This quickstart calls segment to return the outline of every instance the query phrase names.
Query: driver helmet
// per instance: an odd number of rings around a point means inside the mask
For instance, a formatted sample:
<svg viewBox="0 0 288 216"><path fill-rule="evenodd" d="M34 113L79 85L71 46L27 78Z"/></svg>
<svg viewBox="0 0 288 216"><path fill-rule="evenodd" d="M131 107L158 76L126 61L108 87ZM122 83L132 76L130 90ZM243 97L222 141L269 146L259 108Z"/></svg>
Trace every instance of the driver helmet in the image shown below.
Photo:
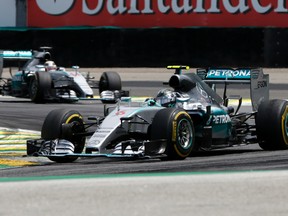
<svg viewBox="0 0 288 216"><path fill-rule="evenodd" d="M46 71L55 70L57 69L57 67L54 61L49 61L51 60L47 61L44 63L44 68L45 66Z"/></svg>
<svg viewBox="0 0 288 216"><path fill-rule="evenodd" d="M167 107L174 107L176 103L176 93L170 89L163 89L159 91L155 99L157 103L158 103L162 106Z"/></svg>

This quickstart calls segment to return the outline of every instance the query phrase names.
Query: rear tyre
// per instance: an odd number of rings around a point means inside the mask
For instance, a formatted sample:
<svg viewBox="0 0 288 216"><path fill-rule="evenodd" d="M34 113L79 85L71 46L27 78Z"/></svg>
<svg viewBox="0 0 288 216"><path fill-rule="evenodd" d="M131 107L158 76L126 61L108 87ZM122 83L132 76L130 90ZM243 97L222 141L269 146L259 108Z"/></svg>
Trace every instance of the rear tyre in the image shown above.
<svg viewBox="0 0 288 216"><path fill-rule="evenodd" d="M288 149L288 102L284 100L275 99L273 100L265 101L260 104L256 118L256 122L257 138L258 138L260 147L265 150L281 150Z"/></svg>
<svg viewBox="0 0 288 216"><path fill-rule="evenodd" d="M57 109L50 112L47 116L43 124L41 132L41 137L45 140L51 140L59 138L67 140L74 144L75 148L74 153L81 153L84 149L86 137L82 136L72 136L76 133L86 132L83 123L83 119L81 115L78 111L73 110L61 109ZM50 156L52 157L47 157L52 161L58 162L60 163L71 162L75 161L78 157L74 156L68 157L56 157ZM63 130L62 124L68 124L73 122L73 127L70 127L64 131Z"/></svg>
<svg viewBox="0 0 288 216"><path fill-rule="evenodd" d="M42 103L46 100L44 99L49 96L49 92L51 88L51 77L49 73L45 72L35 72L35 76L31 79L29 87L29 95L32 102L38 103Z"/></svg>
<svg viewBox="0 0 288 216"><path fill-rule="evenodd" d="M122 88L122 85L120 75L116 72L103 72L103 73L100 78L99 87L99 93L100 95L102 91L106 91L107 90L112 91L119 90L119 92Z"/></svg>
<svg viewBox="0 0 288 216"><path fill-rule="evenodd" d="M185 159L194 150L195 146L195 135L194 126L191 118L188 113L181 109L167 108L168 109L163 109L157 112L153 120L151 128L151 140L166 139L167 141L167 146L165 152L168 160L176 160Z"/></svg>

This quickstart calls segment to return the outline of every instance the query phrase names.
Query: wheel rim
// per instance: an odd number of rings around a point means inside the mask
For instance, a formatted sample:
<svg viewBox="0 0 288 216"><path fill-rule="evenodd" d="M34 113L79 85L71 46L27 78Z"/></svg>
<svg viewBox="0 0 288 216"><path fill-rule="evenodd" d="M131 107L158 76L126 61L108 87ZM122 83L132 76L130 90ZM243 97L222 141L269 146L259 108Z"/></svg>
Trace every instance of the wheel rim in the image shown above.
<svg viewBox="0 0 288 216"><path fill-rule="evenodd" d="M286 145L287 148L288 144L288 107L287 105L283 113L282 118L282 124L281 122L282 132L283 140Z"/></svg>
<svg viewBox="0 0 288 216"><path fill-rule="evenodd" d="M30 92L31 96L35 97L34 96L36 95L38 88L36 81L34 80L31 84Z"/></svg>
<svg viewBox="0 0 288 216"><path fill-rule="evenodd" d="M286 135L287 138L288 136L288 115L286 115L284 124Z"/></svg>
<svg viewBox="0 0 288 216"><path fill-rule="evenodd" d="M190 123L187 119L182 119L179 123L177 128L178 134L178 142L180 146L184 149L189 149L191 147L193 138L193 132L192 127Z"/></svg>
<svg viewBox="0 0 288 216"><path fill-rule="evenodd" d="M81 116L78 114L74 114L70 116L69 116L65 122L65 124L68 124L73 122L77 122L77 124L83 124L83 120ZM77 150L78 148L82 149L82 144L83 146L82 142L86 142L82 139L86 139L82 137L79 138L73 139L73 143L75 147L75 152L78 153ZM78 131L73 131L72 133L76 132L80 132ZM68 140L72 142L72 140L70 140L67 136Z"/></svg>

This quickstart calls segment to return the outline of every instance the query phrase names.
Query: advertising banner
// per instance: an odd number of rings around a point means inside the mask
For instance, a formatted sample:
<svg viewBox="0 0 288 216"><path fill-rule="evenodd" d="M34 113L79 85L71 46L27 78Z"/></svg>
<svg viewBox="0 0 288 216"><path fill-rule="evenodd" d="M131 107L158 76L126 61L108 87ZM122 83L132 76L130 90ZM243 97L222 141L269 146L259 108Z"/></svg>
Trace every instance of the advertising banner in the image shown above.
<svg viewBox="0 0 288 216"><path fill-rule="evenodd" d="M189 27L283 27L288 27L288 5L286 5L287 0L27 0L27 27L54 27L77 26L86 26L101 27L108 26L128 28L139 28L172 27L178 28Z"/></svg>

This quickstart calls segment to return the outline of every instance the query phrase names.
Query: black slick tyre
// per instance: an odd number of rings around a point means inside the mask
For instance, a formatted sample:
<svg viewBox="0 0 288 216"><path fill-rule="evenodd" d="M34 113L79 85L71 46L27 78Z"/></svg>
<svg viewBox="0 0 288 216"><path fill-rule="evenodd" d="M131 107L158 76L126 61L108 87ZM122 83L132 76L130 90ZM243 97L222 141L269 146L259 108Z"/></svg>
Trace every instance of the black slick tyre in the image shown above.
<svg viewBox="0 0 288 216"><path fill-rule="evenodd" d="M51 89L51 82L52 84L51 75L47 72L35 72L35 76L31 79L29 86L29 95L32 102L39 103L43 103L48 96L49 96L49 92Z"/></svg>
<svg viewBox="0 0 288 216"><path fill-rule="evenodd" d="M116 72L103 72L100 78L99 87L99 93L100 95L102 91L106 91L107 90L112 91L119 90L119 92L122 88L122 85L120 75Z"/></svg>
<svg viewBox="0 0 288 216"><path fill-rule="evenodd" d="M86 132L83 123L83 119L81 115L78 111L65 109L57 109L50 112L47 116L43 124L41 132L41 136L44 140L63 139L67 140L74 144L75 150L74 148L74 153L81 153L84 149L86 137L82 136L74 136L72 134ZM68 157L54 157L52 155L49 159L56 162L62 163L75 161L78 157L74 156ZM68 124L73 122L73 126L63 131L63 124Z"/></svg>
<svg viewBox="0 0 288 216"><path fill-rule="evenodd" d="M265 150L283 150L288 149L288 102L285 100L274 99L274 100L265 101L260 104L256 118L256 123L257 139L258 137L260 147Z"/></svg>
<svg viewBox="0 0 288 216"><path fill-rule="evenodd" d="M157 112L153 120L151 127L151 140L167 139L167 146L165 152L168 160L179 160L184 159L189 156L192 151L194 150L195 146L195 135L193 122L189 114L185 110L172 108L166 108L168 109L163 109Z"/></svg>

